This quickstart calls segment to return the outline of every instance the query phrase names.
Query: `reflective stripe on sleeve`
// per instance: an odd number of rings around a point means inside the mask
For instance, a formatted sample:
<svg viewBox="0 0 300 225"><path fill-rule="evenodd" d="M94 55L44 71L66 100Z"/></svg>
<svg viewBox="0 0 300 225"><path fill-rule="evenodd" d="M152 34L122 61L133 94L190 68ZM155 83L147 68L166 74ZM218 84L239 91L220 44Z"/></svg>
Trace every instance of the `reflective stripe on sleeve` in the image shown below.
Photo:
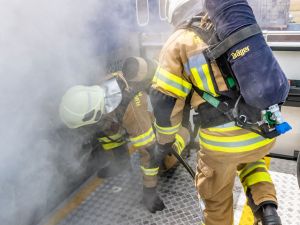
<svg viewBox="0 0 300 225"><path fill-rule="evenodd" d="M151 126L150 129L146 132L141 135L131 138L130 139L130 140L134 147L141 147L146 145L150 143L155 139L155 135L153 130Z"/></svg>
<svg viewBox="0 0 300 225"><path fill-rule="evenodd" d="M101 143L104 150L110 150L114 148L118 147L126 143L126 141L122 139L123 135L124 134L118 133L116 133L116 134L105 137L98 138L97 140Z"/></svg>
<svg viewBox="0 0 300 225"><path fill-rule="evenodd" d="M153 82L158 86L165 90L170 92L179 97L181 97L185 98L190 92L192 85L188 82L181 78L175 75L160 67L157 70L153 79Z"/></svg>
<svg viewBox="0 0 300 225"><path fill-rule="evenodd" d="M156 129L157 132L162 134L171 135L177 133L181 126L181 123L178 124L174 126L170 127L162 127L157 125L155 121L154 125Z"/></svg>
<svg viewBox="0 0 300 225"><path fill-rule="evenodd" d="M106 143L102 143L102 146L104 150L110 150L114 148L118 147L126 143L125 141L121 141L123 142L118 142Z"/></svg>
<svg viewBox="0 0 300 225"><path fill-rule="evenodd" d="M156 176L158 174L159 168L160 167L152 168L146 168L142 166L141 167L142 171L144 175L149 176Z"/></svg>
<svg viewBox="0 0 300 225"><path fill-rule="evenodd" d="M104 137L98 138L98 142L99 141L102 143L109 143L114 141L112 140L117 140L121 138L122 138L123 135L119 133L116 133L116 134L108 136L109 137Z"/></svg>
<svg viewBox="0 0 300 225"><path fill-rule="evenodd" d="M259 135L254 133L250 133L236 136L231 136L223 137L208 135L202 132L199 132L199 136L201 145L207 149L210 150L224 152L228 152L232 153L237 152L245 152L253 150L264 146L274 141L274 139L266 139Z"/></svg>

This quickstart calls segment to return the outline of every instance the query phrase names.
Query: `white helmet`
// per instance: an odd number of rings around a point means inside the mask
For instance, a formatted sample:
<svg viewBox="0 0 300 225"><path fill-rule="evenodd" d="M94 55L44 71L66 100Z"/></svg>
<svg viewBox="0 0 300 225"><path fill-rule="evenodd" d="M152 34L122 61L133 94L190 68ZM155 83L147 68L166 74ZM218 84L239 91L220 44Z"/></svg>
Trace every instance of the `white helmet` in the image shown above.
<svg viewBox="0 0 300 225"><path fill-rule="evenodd" d="M183 22L187 21L193 17L201 12L203 8L203 0L167 0L166 5L166 15L169 23L175 26L181 25Z"/></svg>
<svg viewBox="0 0 300 225"><path fill-rule="evenodd" d="M99 121L103 113L104 109L104 103L105 93L104 89L99 86L88 86L76 85L78 86L71 87L65 94L62 99L59 109L59 113L62 120L69 128L77 128L86 125L95 123Z"/></svg>

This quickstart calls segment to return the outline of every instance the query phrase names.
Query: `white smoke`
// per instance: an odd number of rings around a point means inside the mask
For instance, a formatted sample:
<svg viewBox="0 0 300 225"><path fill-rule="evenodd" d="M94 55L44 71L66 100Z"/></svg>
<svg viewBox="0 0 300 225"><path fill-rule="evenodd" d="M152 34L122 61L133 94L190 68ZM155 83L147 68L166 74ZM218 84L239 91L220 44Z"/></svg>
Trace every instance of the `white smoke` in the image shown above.
<svg viewBox="0 0 300 225"><path fill-rule="evenodd" d="M0 223L7 225L24 225L37 223L37 219L53 206L64 193L66 186L76 180L76 176L82 176L82 166L75 156L79 145L78 137L65 131L58 116L58 106L62 95L68 87L77 84L87 84L103 73L103 63L99 59L96 48L102 38L93 37L92 26L103 11L99 0L25 0L0 0L0 88L1 92L0 99L0 141L1 145L0 156ZM73 180L69 177L70 173L74 176ZM64 168L67 172L59 169Z"/></svg>
<svg viewBox="0 0 300 225"><path fill-rule="evenodd" d="M106 61L121 59L132 54L136 55L140 52L137 31L129 17L135 18L135 1L129 0L84 0L0 0L0 117L1 121L0 130L0 223L7 225L34 225L70 192L70 187L74 187L87 175L86 157L81 156L81 146L86 137L66 128L61 122L58 113L58 106L64 92L70 87L77 84L93 85L106 72ZM155 27L155 33L160 25L151 27L149 31Z"/></svg>

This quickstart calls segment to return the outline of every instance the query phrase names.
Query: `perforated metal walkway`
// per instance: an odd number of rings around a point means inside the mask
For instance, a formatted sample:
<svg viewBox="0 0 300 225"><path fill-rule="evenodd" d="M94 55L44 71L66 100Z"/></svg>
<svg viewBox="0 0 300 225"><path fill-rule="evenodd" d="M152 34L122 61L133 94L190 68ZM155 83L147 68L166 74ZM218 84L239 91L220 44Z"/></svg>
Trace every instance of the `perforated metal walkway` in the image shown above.
<svg viewBox="0 0 300 225"><path fill-rule="evenodd" d="M166 206L165 210L152 214L147 211L141 203L142 193L142 181L138 163L138 155L132 156L132 163L134 166L132 171L125 171L116 177L105 180L97 183L88 195L84 192L87 197L72 205L72 210L65 210L66 205L71 206L67 203L73 200L72 198L63 205L57 209L47 222L42 224L52 225L56 224L63 225L157 225L201 224L202 218L201 208L198 200L193 181L183 167L179 166L176 170L168 172L165 176L161 177L158 190ZM272 159L270 168L272 177L277 189L279 202L280 206L279 213L284 224L291 225L300 225L300 192L297 184L296 175L296 162L276 159ZM241 185L237 178L234 190L235 225L253 225L253 219L245 207L246 200ZM192 152L188 160L191 166L195 168L196 160L196 153ZM68 212L56 217L62 211ZM99 179L94 177L89 181Z"/></svg>

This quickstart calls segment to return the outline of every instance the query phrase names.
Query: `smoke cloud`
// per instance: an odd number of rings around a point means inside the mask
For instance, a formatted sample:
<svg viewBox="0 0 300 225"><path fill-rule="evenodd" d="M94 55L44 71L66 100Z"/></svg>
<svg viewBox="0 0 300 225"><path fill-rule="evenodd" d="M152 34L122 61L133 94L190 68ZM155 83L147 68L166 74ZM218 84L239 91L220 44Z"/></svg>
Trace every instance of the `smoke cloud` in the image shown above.
<svg viewBox="0 0 300 225"><path fill-rule="evenodd" d="M0 155L0 218L1 224L10 225L19 225L36 224L41 217L57 204L66 193L69 187L76 184L80 178L84 176L86 167L83 162L86 158L78 156L80 147L85 137L67 129L61 122L58 115L58 107L61 97L68 87L78 84L89 84L98 78L104 72L105 58L100 58L99 49L100 43L106 45L100 36L96 37L93 26L98 26L97 20L103 11L102 1L96 0L29 0L25 1L17 0L0 0L0 72L1 76L0 87L0 116L1 120L0 131L1 150Z"/></svg>
<svg viewBox="0 0 300 225"><path fill-rule="evenodd" d="M126 56L138 55L140 52L138 40L135 12L135 1L129 0L112 0L108 1L100 0L25 0L0 0L0 91L0 116L1 120L0 129L0 218L1 224L10 225L28 225L36 224L74 188L87 176L89 167L88 160L90 151L82 152L82 144L86 141L90 134L68 129L60 120L58 113L58 107L62 96L69 87L79 84L88 85L95 85L100 78L107 71L115 71ZM151 20L156 24L140 29L144 31L165 31L166 26L159 28L161 21L151 14ZM111 60L116 63L109 66Z"/></svg>

